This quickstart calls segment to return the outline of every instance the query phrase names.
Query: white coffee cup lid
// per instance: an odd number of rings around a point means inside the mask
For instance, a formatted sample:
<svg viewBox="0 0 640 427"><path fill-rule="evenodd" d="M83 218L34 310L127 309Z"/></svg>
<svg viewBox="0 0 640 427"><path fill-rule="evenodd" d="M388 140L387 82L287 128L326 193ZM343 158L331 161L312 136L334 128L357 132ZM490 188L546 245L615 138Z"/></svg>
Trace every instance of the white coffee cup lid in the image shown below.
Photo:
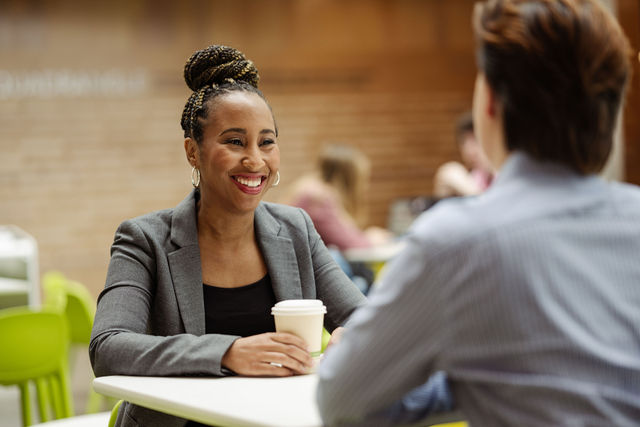
<svg viewBox="0 0 640 427"><path fill-rule="evenodd" d="M271 314L309 314L326 313L327 311L321 300L301 299L295 300L286 300L278 302L272 307Z"/></svg>

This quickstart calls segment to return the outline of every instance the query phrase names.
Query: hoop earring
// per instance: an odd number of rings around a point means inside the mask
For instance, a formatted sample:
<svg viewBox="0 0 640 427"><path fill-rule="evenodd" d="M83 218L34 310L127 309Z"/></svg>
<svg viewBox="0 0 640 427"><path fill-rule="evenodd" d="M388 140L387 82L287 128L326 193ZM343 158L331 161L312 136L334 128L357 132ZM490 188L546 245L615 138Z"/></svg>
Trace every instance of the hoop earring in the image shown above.
<svg viewBox="0 0 640 427"><path fill-rule="evenodd" d="M191 176L191 182L194 188L198 188L200 183L200 171L194 166L192 167Z"/></svg>
<svg viewBox="0 0 640 427"><path fill-rule="evenodd" d="M274 183L273 182L272 187L277 187L280 182L280 174L278 170L276 173L276 179Z"/></svg>

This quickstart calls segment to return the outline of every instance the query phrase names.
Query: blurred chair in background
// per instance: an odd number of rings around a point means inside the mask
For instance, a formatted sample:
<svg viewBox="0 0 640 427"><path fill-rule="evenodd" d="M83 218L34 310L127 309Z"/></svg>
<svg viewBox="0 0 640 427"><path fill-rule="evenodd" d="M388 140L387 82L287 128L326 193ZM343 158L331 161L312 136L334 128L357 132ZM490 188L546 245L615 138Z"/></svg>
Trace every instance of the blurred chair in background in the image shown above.
<svg viewBox="0 0 640 427"><path fill-rule="evenodd" d="M36 240L33 236L15 225L0 225L0 308L23 306L28 305L33 308L39 307L40 303L39 284L38 247Z"/></svg>
<svg viewBox="0 0 640 427"><path fill-rule="evenodd" d="M40 312L24 307L17 307L0 310L0 381L1 385L16 385L20 387L23 426L31 426L32 420L30 390L30 382L36 383L38 406L41 420L45 421L49 420L49 410L53 408L54 418L72 417L73 409L68 377L68 328L64 317L56 312Z"/></svg>
<svg viewBox="0 0 640 427"><path fill-rule="evenodd" d="M69 326L69 335L71 343L88 345L95 313L95 303L91 295L84 285L68 279L60 272L53 271L43 274L42 283L44 294L44 307L57 311L63 312L67 319Z"/></svg>
<svg viewBox="0 0 640 427"><path fill-rule="evenodd" d="M123 402L123 400L118 400L113 407L110 413L110 417L108 423L108 427L114 427L117 419L119 409Z"/></svg>
<svg viewBox="0 0 640 427"><path fill-rule="evenodd" d="M95 301L85 286L78 282L66 278L61 272L51 271L43 275L42 282L44 297L44 307L63 314L67 321L71 346L69 355L73 356L73 350L79 350L87 353L96 307ZM85 413L94 413L100 411L106 402L105 398L95 392L89 384L87 403ZM73 366L75 358L71 356L69 363ZM91 372L90 378L94 378ZM87 367L89 373L91 368Z"/></svg>

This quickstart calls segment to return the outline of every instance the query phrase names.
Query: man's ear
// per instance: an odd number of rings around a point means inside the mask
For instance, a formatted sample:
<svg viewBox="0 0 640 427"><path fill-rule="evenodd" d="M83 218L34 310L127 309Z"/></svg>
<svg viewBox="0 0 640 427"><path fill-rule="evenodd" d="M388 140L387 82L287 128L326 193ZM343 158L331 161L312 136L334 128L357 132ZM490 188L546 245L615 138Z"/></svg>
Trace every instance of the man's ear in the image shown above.
<svg viewBox="0 0 640 427"><path fill-rule="evenodd" d="M487 115L492 118L495 118L498 113L499 109L499 101L493 88L489 84L485 77L483 75L483 83L485 87L486 93L486 104L485 106Z"/></svg>
<svg viewBox="0 0 640 427"><path fill-rule="evenodd" d="M199 148L197 143L193 138L187 137L184 141L184 147L186 156L188 161L190 165L194 167L199 168L198 160L199 154Z"/></svg>

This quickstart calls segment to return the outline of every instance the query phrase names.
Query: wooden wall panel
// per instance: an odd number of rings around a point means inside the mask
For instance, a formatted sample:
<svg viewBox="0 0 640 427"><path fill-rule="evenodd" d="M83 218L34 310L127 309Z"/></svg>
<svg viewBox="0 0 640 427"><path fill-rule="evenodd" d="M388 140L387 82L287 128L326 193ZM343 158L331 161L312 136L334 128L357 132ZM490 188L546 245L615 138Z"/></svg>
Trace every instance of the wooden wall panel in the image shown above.
<svg viewBox="0 0 640 427"><path fill-rule="evenodd" d="M617 0L617 6L619 19L622 27L630 41L632 49L630 53L632 57L633 73L624 114L624 118L623 137L625 141L625 180L635 184L640 185L640 75L640 1L636 0Z"/></svg>
<svg viewBox="0 0 640 427"><path fill-rule="evenodd" d="M345 142L358 147L370 157L373 167L372 181L369 194L371 222L385 226L390 203L396 198L431 194L432 178L438 165L444 160L453 158L457 155L453 135L452 122L458 112L465 109L469 101L467 94L430 92L398 95L382 94L345 94L337 96L312 95L304 97L298 96L279 96L272 100L276 114L287 118L281 123L282 181L283 192L291 178L308 171L315 162L316 155L325 142ZM433 104L423 102L426 97L430 98Z"/></svg>

